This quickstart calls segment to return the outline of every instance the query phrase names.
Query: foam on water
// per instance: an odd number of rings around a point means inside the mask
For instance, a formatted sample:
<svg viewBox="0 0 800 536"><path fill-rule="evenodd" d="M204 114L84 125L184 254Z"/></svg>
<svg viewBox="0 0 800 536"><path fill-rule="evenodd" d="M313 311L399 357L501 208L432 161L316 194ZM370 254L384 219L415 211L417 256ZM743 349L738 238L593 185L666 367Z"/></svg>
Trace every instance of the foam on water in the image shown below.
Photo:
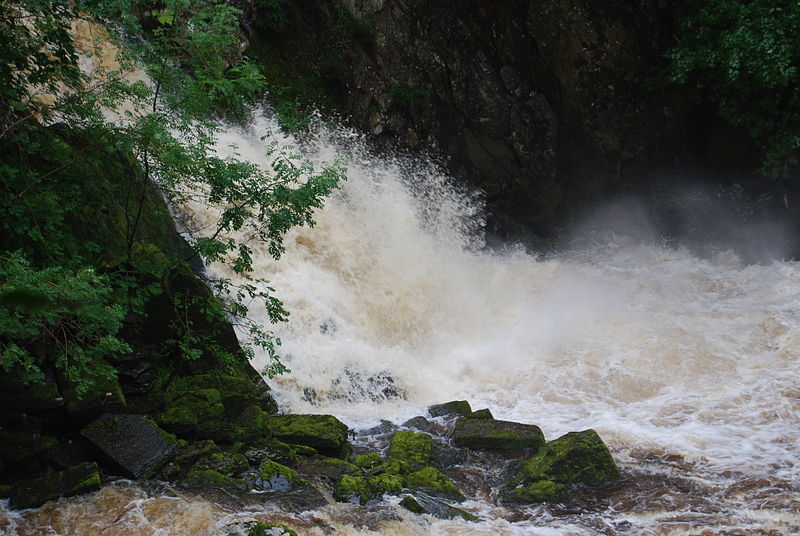
<svg viewBox="0 0 800 536"><path fill-rule="evenodd" d="M783 262L744 266L729 252L704 260L684 250L630 242L614 234L544 260L516 251L488 252L479 238L480 206L475 197L452 188L450 179L434 165L402 158L382 159L370 155L353 134L326 131L304 151L316 163L331 162L336 154L347 154L348 179L316 216L317 227L292 230L286 238L287 253L276 263L263 253L256 262L256 275L270 280L292 314L289 323L275 327L292 374L273 382L280 403L289 411L334 413L358 428L385 417L398 420L418 414L427 404L466 397L477 406L489 406L496 416L540 424L548 437L593 426L622 453L633 446L678 453L714 471L737 470L795 480L799 478L800 370L796 364L800 343L800 272L797 263ZM271 120L262 116L250 131L228 130L220 146L236 145L241 156L265 163L260 133L278 130ZM198 207L192 217L201 225L214 214Z"/></svg>
<svg viewBox="0 0 800 536"><path fill-rule="evenodd" d="M247 518L288 524L303 534L570 535L796 534L800 529L800 438L800 265L790 261L745 266L730 252L703 259L684 249L633 242L618 234L592 238L558 255L540 259L515 249L489 252L481 240L482 213L479 198L453 187L451 180L429 161L372 156L353 133L325 130L302 150L318 165L345 154L349 178L316 215L317 227L292 230L286 237L286 253L278 263L256 245L256 276L269 279L291 314L289 323L272 327L283 340L283 356L292 373L270 382L285 411L335 414L355 428L366 428L385 418L400 423L432 403L468 398L476 408L489 407L496 417L539 424L549 440L571 430L596 428L623 466L624 482L595 501L590 492L587 510L549 505L509 509L477 500L462 505L482 519L477 524L415 516L396 506L396 498L370 510L341 504L294 516L274 510L268 503L245 510L170 490L147 491L138 485L121 481L94 494L48 504L37 510L13 512L0 500L0 534L48 534L213 535L227 533L230 524ZM249 130L230 129L223 134L219 149L268 166L262 134L279 131L271 118L262 115ZM182 215L187 228L205 228L217 213L208 207L186 206ZM284 147L294 140L271 134ZM253 307L252 317L266 322L263 314ZM230 276L221 265L210 271Z"/></svg>

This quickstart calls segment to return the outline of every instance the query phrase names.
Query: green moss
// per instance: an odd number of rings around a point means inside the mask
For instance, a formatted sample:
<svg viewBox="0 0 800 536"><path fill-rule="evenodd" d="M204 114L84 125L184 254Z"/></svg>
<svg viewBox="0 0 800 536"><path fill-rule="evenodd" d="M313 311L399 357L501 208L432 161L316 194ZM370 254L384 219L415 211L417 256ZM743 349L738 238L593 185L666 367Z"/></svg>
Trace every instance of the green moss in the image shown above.
<svg viewBox="0 0 800 536"><path fill-rule="evenodd" d="M185 391L178 395L176 399L168 404L166 408L156 417L157 422L165 429L179 435L193 436L197 435L201 425L207 427L209 421L224 419L225 409L222 403L222 397L218 389L197 389L189 391Z"/></svg>
<svg viewBox="0 0 800 536"><path fill-rule="evenodd" d="M334 496L337 501L364 505L374 496L368 478L361 476L356 476L344 475L337 484L334 490Z"/></svg>
<svg viewBox="0 0 800 536"><path fill-rule="evenodd" d="M363 471L355 465L343 460L328 457L320 455L317 455L312 457L301 460L297 465L297 470L301 473L316 476L323 476L333 479L337 479L344 475L359 476L363 475Z"/></svg>
<svg viewBox="0 0 800 536"><path fill-rule="evenodd" d="M204 457L197 461L192 470L201 470L212 469L228 476L245 471L249 466L247 458L242 454L230 452L218 452Z"/></svg>
<svg viewBox="0 0 800 536"><path fill-rule="evenodd" d="M247 530L246 536L297 536L297 533L285 525L280 524L276 525L271 525L260 522L248 522L244 528Z"/></svg>
<svg viewBox="0 0 800 536"><path fill-rule="evenodd" d="M371 469L376 467L382 463L382 459L379 453L373 452L358 455L353 458L353 464L363 469Z"/></svg>
<svg viewBox="0 0 800 536"><path fill-rule="evenodd" d="M213 440L203 440L190 443L184 441L185 445L180 447L180 449L174 459L175 462L179 464L184 464L202 457L208 456L212 454L220 452L221 450Z"/></svg>
<svg viewBox="0 0 800 536"><path fill-rule="evenodd" d="M375 494L392 493L399 493L403 488L403 478L400 476L387 473L376 475L369 478L370 485Z"/></svg>
<svg viewBox="0 0 800 536"><path fill-rule="evenodd" d="M463 401L453 401L441 404L431 406L428 408L428 412L432 417L447 416L452 415L469 416L472 412L469 402L461 400Z"/></svg>
<svg viewBox="0 0 800 536"><path fill-rule="evenodd" d="M265 420L266 426L275 438L286 442L309 446L323 454L346 459L352 451L352 448L347 440L348 429L346 425L331 415L282 415L269 417Z"/></svg>
<svg viewBox="0 0 800 536"><path fill-rule="evenodd" d="M245 480L236 478L232 478L212 469L205 469L207 470L192 471L178 484L185 488L199 490L211 488L217 488L235 494L245 493L251 489L251 484Z"/></svg>
<svg viewBox="0 0 800 536"><path fill-rule="evenodd" d="M482 420L493 420L494 418L491 412L488 408L483 408L485 409L478 410L471 413L467 418L471 419Z"/></svg>
<svg viewBox="0 0 800 536"><path fill-rule="evenodd" d="M407 495L401 500L400 505L413 513L418 514L422 514L426 512L425 508L411 495Z"/></svg>
<svg viewBox="0 0 800 536"><path fill-rule="evenodd" d="M403 475L411 472L411 468L408 462L404 460L390 459L373 469L373 473L385 473L399 475Z"/></svg>
<svg viewBox="0 0 800 536"><path fill-rule="evenodd" d="M547 480L542 480L526 486L521 486L510 491L506 496L506 500L510 502L529 504L529 503L555 501L565 497L569 491L566 485Z"/></svg>
<svg viewBox="0 0 800 536"><path fill-rule="evenodd" d="M11 494L10 505L14 508L31 508L40 506L46 502L62 496L68 497L97 490L100 486L100 478L99 469L96 463L90 462L75 466L60 472L30 480L14 488Z"/></svg>
<svg viewBox="0 0 800 536"><path fill-rule="evenodd" d="M279 463L266 459L261 462L257 473L247 475L246 478L251 481L256 489L265 490L282 491L292 489L307 482L303 479L299 478L296 471Z"/></svg>
<svg viewBox="0 0 800 536"><path fill-rule="evenodd" d="M570 484L579 482L591 485L598 485L618 478L620 473L608 449L596 432L592 429L579 432L571 432L547 444L539 453L522 464L522 473L527 481L548 480L566 484Z"/></svg>
<svg viewBox="0 0 800 536"><path fill-rule="evenodd" d="M519 423L489 419L462 419L457 423L453 433L453 441L458 447L482 450L508 451L523 450L537 450L545 444L544 436L538 426Z"/></svg>
<svg viewBox="0 0 800 536"><path fill-rule="evenodd" d="M405 477L405 482L408 487L419 488L443 494L448 497L461 500L464 498L455 485L455 484L437 469L432 467L427 467L409 474Z"/></svg>
<svg viewBox="0 0 800 536"><path fill-rule="evenodd" d="M407 462L412 469L429 465L432 449L432 439L430 435L423 433L416 433L409 431L400 431L393 435L389 449L389 455L391 459Z"/></svg>

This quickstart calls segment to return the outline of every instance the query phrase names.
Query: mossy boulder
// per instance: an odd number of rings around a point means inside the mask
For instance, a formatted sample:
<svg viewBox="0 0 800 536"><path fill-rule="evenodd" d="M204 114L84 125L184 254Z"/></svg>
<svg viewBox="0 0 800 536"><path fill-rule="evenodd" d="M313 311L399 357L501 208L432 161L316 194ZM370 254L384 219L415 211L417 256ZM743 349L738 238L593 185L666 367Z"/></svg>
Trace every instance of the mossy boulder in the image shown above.
<svg viewBox="0 0 800 536"><path fill-rule="evenodd" d="M360 476L344 475L337 484L334 490L334 496L337 501L365 505L387 493L399 493L403 488L403 478L398 475L385 473L380 475L370 476Z"/></svg>
<svg viewBox="0 0 800 536"><path fill-rule="evenodd" d="M293 465L300 457L295 447L286 443L273 439L261 439L261 440L248 444L243 453L250 463L257 465L264 459L270 459L284 465ZM312 455L317 451L311 450Z"/></svg>
<svg viewBox="0 0 800 536"><path fill-rule="evenodd" d="M265 421L267 426L273 437L284 442L305 445L316 449L319 453L329 456L347 459L352 452L352 448L348 440L348 429L346 425L331 415L314 415L294 414L268 417Z"/></svg>
<svg viewBox="0 0 800 536"><path fill-rule="evenodd" d="M373 498L373 492L367 477L363 476L356 476L344 475L337 484L334 490L334 497L337 501L356 504L366 504Z"/></svg>
<svg viewBox="0 0 800 536"><path fill-rule="evenodd" d="M262 461L258 468L257 472L248 474L245 476L253 485L255 489L260 490L283 491L291 490L300 485L306 483L303 479L299 478L296 471L279 463L267 459Z"/></svg>
<svg viewBox="0 0 800 536"><path fill-rule="evenodd" d="M431 515L440 519L453 519L460 518L469 521L475 521L478 519L475 515L450 505L438 498L429 496L423 493L418 492L413 495L405 495L399 504L416 515L425 514Z"/></svg>
<svg viewBox="0 0 800 536"><path fill-rule="evenodd" d="M375 452L366 453L358 455L353 458L352 463L358 467L364 469L372 469L376 467L382 463L382 459L379 453Z"/></svg>
<svg viewBox="0 0 800 536"><path fill-rule="evenodd" d="M241 473L247 470L249 466L248 460L243 454L232 452L217 452L204 457L198 460L194 465L192 470L201 470L212 469L228 476L231 476L237 473Z"/></svg>
<svg viewBox="0 0 800 536"><path fill-rule="evenodd" d="M434 405L428 408L428 412L431 417L452 416L469 416L472 412L469 402L461 400L463 401L451 401L446 403Z"/></svg>
<svg viewBox="0 0 800 536"><path fill-rule="evenodd" d="M251 483L243 479L230 477L212 469L206 469L204 470L190 471L183 480L179 481L179 486L192 490L220 489L229 493L236 495L242 494L252 489Z"/></svg>
<svg viewBox="0 0 800 536"><path fill-rule="evenodd" d="M422 432L428 432L432 431L433 427L431 423L425 417L421 416L416 416L402 423L402 427L415 429Z"/></svg>
<svg viewBox="0 0 800 536"><path fill-rule="evenodd" d="M180 436L193 437L197 435L201 425L212 421L223 420L225 413L225 409L222 403L222 395L218 389L194 389L176 394L176 398L168 404L166 408L157 416L157 421L163 428Z"/></svg>
<svg viewBox="0 0 800 536"><path fill-rule="evenodd" d="M505 497L508 502L525 504L541 502L549 502L562 499L568 495L569 487L566 485L548 480L541 480L529 485L515 488L508 492Z"/></svg>
<svg viewBox="0 0 800 536"><path fill-rule="evenodd" d="M359 476L363 474L362 469L353 464L343 460L320 455L316 455L308 458L304 458L298 461L296 468L299 473L310 476L319 476L329 478L333 480L339 479L344 475Z"/></svg>
<svg viewBox="0 0 800 536"><path fill-rule="evenodd" d="M182 445L179 444L179 449L174 458L175 462L181 465L191 463L199 459L222 451L213 440L200 440Z"/></svg>
<svg viewBox="0 0 800 536"><path fill-rule="evenodd" d="M507 421L488 419L461 419L456 425L452 435L453 442L457 446L470 449L500 451L512 451L527 450L536 451L545 445L544 435L538 426Z"/></svg>
<svg viewBox="0 0 800 536"><path fill-rule="evenodd" d="M467 418L469 419L486 420L493 420L494 418L491 412L487 407L483 409L472 412Z"/></svg>
<svg viewBox="0 0 800 536"><path fill-rule="evenodd" d="M21 483L12 490L10 500L10 506L15 509L32 508L40 506L46 502L61 497L68 497L97 490L100 486L100 477L98 465L93 462L87 462L53 474L40 477Z"/></svg>
<svg viewBox="0 0 800 536"><path fill-rule="evenodd" d="M407 487L420 489L442 495L453 500L464 500L464 496L460 492L453 482L437 469L432 467L426 467L405 476L405 484Z"/></svg>
<svg viewBox="0 0 800 536"><path fill-rule="evenodd" d="M402 461L407 463L411 469L424 467L428 465L430 461L432 449L432 437L424 433L417 433L409 431L400 431L393 435L389 449L389 457L394 460Z"/></svg>
<svg viewBox="0 0 800 536"><path fill-rule="evenodd" d="M284 525L280 524L274 525L256 521L245 521L228 525L225 529L225 536L298 536L295 531Z"/></svg>
<svg viewBox="0 0 800 536"><path fill-rule="evenodd" d="M537 454L523 463L521 467L521 472L526 481L548 480L564 484L583 483L590 485L599 485L619 478L620 472L606 445L594 430L590 429L579 432L571 432L549 443Z"/></svg>
<svg viewBox="0 0 800 536"><path fill-rule="evenodd" d="M208 438L223 442L252 441L269 435L266 424L268 414L261 409L259 398L254 394L254 388L248 380L231 377L226 381L234 391L230 393L218 388L203 387L208 384L219 385L220 379L210 375L201 375L202 381L187 383L190 387L185 389L173 387L174 398L157 417L159 424L169 431L185 437ZM236 392L248 388L251 392Z"/></svg>

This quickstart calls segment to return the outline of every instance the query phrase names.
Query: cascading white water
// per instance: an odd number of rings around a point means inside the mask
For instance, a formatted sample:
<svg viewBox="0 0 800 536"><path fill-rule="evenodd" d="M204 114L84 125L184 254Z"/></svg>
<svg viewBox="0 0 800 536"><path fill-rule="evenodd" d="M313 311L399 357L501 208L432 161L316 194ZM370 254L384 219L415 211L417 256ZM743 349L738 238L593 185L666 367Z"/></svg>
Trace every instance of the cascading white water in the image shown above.
<svg viewBox="0 0 800 536"><path fill-rule="evenodd" d="M411 165L410 160L373 158L353 137L327 132L323 140L307 147L309 157L318 164L348 151L348 179L316 216L317 227L293 229L286 238L287 252L278 263L263 253L256 262L256 275L270 280L292 314L288 324L275 326L292 373L273 382L280 402L291 412L331 412L361 427L386 416L396 419L413 416L430 403L462 398L492 409L496 416L540 424L548 437L592 425L619 448L638 446L680 453L721 471L748 466L751 471L793 480L800 478L797 461L800 383L800 265L789 262L742 266L731 252L703 260L682 249L632 243L616 236L543 260L515 250L502 253L485 251L477 233L481 215L476 198L452 188L449 179L434 165ZM278 128L263 116L249 132L228 130L220 146L235 145L241 156L267 164L259 134ZM214 214L200 211L191 214L198 224Z"/></svg>
<svg viewBox="0 0 800 536"><path fill-rule="evenodd" d="M385 521L381 528L354 528L349 506L340 505L316 519L328 528L314 527L307 517L297 519L304 533L493 534L796 534L800 527L796 505L800 499L800 366L800 266L792 261L743 266L731 252L702 259L683 249L636 243L613 234L543 260L515 249L488 252L480 239L481 209L478 198L456 188L435 165L405 157L375 157L353 134L323 130L318 139L304 146L305 155L318 164L346 154L348 179L315 216L317 227L293 229L286 237L286 254L276 263L265 250L257 254L255 276L269 279L291 314L289 323L272 327L283 341L283 356L292 373L271 381L280 404L289 412L333 413L355 428L365 428L384 418L398 423L423 412L427 404L466 398L476 407L489 407L496 417L539 424L549 440L571 430L594 427L609 444L632 484L630 493L605 509L584 515L559 517L541 506L513 515L493 505L473 503L483 522L419 520L406 514ZM229 129L222 137L219 149L268 166L262 134L279 131L273 120L262 115L249 130ZM210 520L201 528L173 528L173 534L214 534L220 519L238 515L188 498ZM121 502L119 489L106 488L93 500L128 504L134 513L158 508L133 491ZM186 225L202 228L216 216L213 210L186 206ZM667 480L657 488L635 488L633 481L659 474ZM221 265L210 269L230 277ZM252 317L265 320L255 308ZM282 146L293 140L279 137Z"/></svg>

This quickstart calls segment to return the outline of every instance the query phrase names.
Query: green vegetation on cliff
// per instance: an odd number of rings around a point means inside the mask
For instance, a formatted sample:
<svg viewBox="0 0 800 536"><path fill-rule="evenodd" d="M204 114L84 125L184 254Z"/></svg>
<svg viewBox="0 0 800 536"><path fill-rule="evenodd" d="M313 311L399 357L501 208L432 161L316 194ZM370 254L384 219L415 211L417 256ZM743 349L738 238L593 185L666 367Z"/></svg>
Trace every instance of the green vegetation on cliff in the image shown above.
<svg viewBox="0 0 800 536"><path fill-rule="evenodd" d="M792 166L796 165L800 144L800 43L796 32L800 24L800 4L794 0L712 0L704 3L680 2L673 6L678 18L677 44L670 53L670 77L672 81L696 87L699 95L714 103L720 116L729 124L746 130L761 152L763 171L775 176L786 176Z"/></svg>
<svg viewBox="0 0 800 536"><path fill-rule="evenodd" d="M172 367L176 358L193 361L204 358L238 367L259 347L271 358L266 373L286 372L277 355L278 340L269 332L246 319L247 303L262 303L273 323L289 315L266 282L252 278L252 241L264 242L275 259L283 253L282 234L295 225L313 225L312 215L344 175L338 162L317 172L309 163L271 147L274 168L267 171L247 162L217 156L214 149L221 117L241 119L265 87L257 68L243 58L237 9L222 0L112 1L20 0L0 4L0 209L4 213L0 228L0 368L27 382L55 371L82 396L102 379L116 376L116 363L145 337L127 320L159 314L164 344L147 358ZM218 208L219 215L213 227L193 236L191 247L176 234L163 198L174 206L193 201ZM198 257L207 262L226 262L246 283L234 286L229 280L210 280L214 296L197 287L187 263ZM242 349L223 332L230 318L249 335L251 344ZM130 74L139 65L150 75L147 83Z"/></svg>

